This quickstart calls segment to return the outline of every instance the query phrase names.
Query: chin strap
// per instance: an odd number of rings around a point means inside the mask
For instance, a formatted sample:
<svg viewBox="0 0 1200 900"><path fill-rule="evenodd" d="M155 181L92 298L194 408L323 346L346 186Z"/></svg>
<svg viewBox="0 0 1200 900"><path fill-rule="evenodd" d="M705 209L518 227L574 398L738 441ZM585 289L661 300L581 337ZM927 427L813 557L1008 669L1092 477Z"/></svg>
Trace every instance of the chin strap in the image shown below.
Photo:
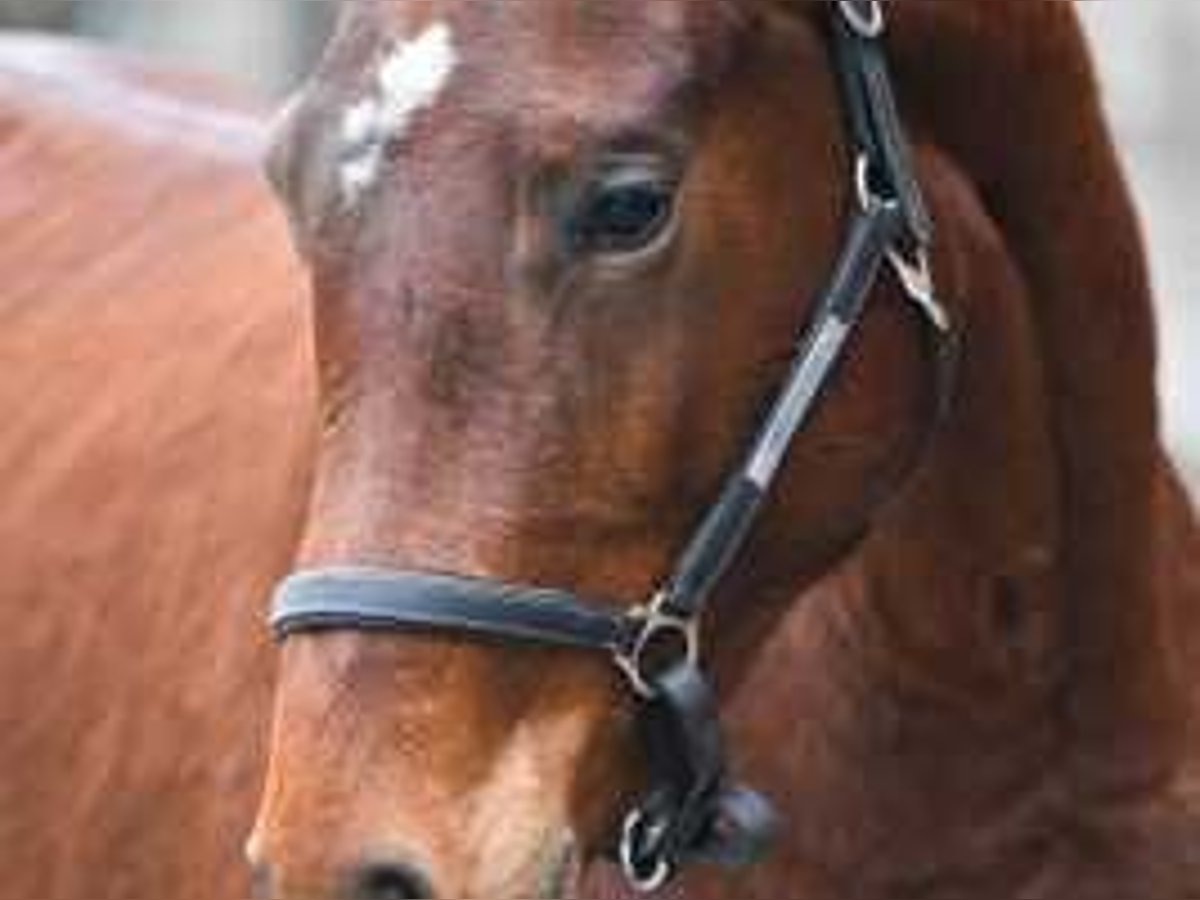
<svg viewBox="0 0 1200 900"><path fill-rule="evenodd" d="M631 610L569 592L452 575L368 569L326 569L295 574L278 588L271 623L279 640L298 633L330 629L432 632L603 652L610 655L636 699L648 773L648 793L626 817L616 854L630 882L640 891L656 891L687 862L700 861L734 867L747 865L764 855L778 826L767 800L729 778L716 698L701 668L700 623L713 592L747 540L794 440L811 416L861 318L882 269L892 272L933 340L936 384L934 430L950 394L954 345L947 315L935 295L929 260L932 226L911 166L880 42L884 29L883 6L876 0L835 0L832 30L836 61L847 102L849 128L855 148L854 175L858 205L831 280L801 341L790 374L744 459L687 546L664 589L649 603Z"/></svg>

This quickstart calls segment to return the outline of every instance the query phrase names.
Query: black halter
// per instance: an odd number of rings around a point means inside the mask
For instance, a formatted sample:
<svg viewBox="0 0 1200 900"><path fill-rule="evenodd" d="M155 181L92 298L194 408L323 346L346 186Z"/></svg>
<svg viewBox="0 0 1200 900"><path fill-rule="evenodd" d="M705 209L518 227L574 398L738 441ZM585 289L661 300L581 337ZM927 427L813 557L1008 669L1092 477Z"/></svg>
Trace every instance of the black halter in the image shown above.
<svg viewBox="0 0 1200 900"><path fill-rule="evenodd" d="M953 342L946 314L935 296L928 260L934 230L909 158L883 51L884 14L879 0L840 0L832 5L834 58L841 80L853 145L857 207L830 283L801 342L791 371L741 466L730 476L720 497L706 515L664 587L647 603L631 610L563 590L537 588L453 575L368 569L325 569L296 573L278 588L271 623L277 637L328 629L459 633L475 637L605 652L616 662L636 696L649 771L649 794L626 818L619 846L619 860L633 885L646 892L662 886L686 862L698 859L736 867L754 861L765 851L775 830L775 817L764 799L728 778L716 702L700 666L699 624L712 592L745 543L796 434L804 427L840 359L882 268L889 268L928 326L936 374L936 422L950 392Z"/></svg>

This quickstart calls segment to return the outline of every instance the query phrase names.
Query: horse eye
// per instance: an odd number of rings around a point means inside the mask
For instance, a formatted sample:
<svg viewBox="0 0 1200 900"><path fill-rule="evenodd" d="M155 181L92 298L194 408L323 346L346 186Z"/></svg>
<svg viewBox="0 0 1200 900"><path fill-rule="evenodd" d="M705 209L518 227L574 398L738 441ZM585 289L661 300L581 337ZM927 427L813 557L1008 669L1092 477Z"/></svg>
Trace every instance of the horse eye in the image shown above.
<svg viewBox="0 0 1200 900"><path fill-rule="evenodd" d="M599 182L584 195L575 212L570 225L570 238L573 248L579 251L604 255L629 254L646 249L662 236L675 219L677 185L656 174L642 172L618 175Z"/></svg>

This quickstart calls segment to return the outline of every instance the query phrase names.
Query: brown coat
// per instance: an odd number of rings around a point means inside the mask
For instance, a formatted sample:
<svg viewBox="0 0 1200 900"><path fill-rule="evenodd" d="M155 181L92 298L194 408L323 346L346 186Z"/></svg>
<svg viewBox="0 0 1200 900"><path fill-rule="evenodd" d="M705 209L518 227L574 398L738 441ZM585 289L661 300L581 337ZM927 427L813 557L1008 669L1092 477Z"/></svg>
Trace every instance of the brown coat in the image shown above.
<svg viewBox="0 0 1200 900"><path fill-rule="evenodd" d="M888 505L859 551L795 603L795 591L753 603L763 614L722 652L725 671L750 669L731 709L732 741L752 779L782 799L791 828L773 861L730 882L700 871L680 888L690 897L793 897L797 900L1180 900L1200 895L1200 807L1197 802L1200 549L1194 517L1161 449L1154 409L1151 309L1137 227L1115 161L1076 24L1064 4L909 4L897 12L891 59L942 233L938 273L967 338L956 412L917 479ZM313 451L313 387L300 284L278 217L253 173L261 135L256 114L193 84L47 45L7 42L0 52L0 365L0 485L0 600L9 616L0 644L0 898L45 900L240 897L246 892L238 858L260 782L272 658L260 624L265 592L288 563L301 528ZM863 346L886 354L905 324L882 318ZM749 568L779 568L778 516ZM729 662L774 624L779 629L752 666ZM598 872L594 892L619 894ZM858 363L844 377L864 384Z"/></svg>
<svg viewBox="0 0 1200 900"><path fill-rule="evenodd" d="M281 221L254 173L262 137L261 117L198 83L157 75L94 52L28 38L5 38L0 48L0 260L5 275L0 293L0 406L6 419L0 439L0 598L6 623L0 644L0 894L8 900L244 897L245 878L240 855L260 781L273 658L262 625L265 593L287 562L302 514L309 457L310 408L301 286Z"/></svg>

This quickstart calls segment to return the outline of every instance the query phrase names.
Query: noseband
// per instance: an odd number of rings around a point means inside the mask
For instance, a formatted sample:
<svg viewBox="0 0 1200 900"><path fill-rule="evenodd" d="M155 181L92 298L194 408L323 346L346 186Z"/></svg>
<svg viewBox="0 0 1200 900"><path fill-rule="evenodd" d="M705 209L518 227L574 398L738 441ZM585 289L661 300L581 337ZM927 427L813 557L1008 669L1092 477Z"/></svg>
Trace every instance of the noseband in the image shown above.
<svg viewBox="0 0 1200 900"><path fill-rule="evenodd" d="M746 455L690 541L665 585L648 603L630 610L564 590L529 587L452 575L368 569L320 569L293 574L277 590L271 624L279 640L298 633L331 630L453 633L480 639L566 647L609 654L625 678L638 705L638 720L647 760L649 791L626 819L616 853L627 876L636 889L649 892L661 887L688 861L709 861L732 867L750 863L764 854L777 827L768 802L728 777L716 698L701 667L699 625L713 591L743 548L797 433L805 426L844 352L882 270L890 269L928 329L936 382L935 426L950 394L953 342L948 317L936 297L929 262L934 227L917 183L899 117L882 45L885 23L880 0L840 0L832 5L833 58L840 78L852 143L857 207L831 279L801 340L790 373Z"/></svg>

